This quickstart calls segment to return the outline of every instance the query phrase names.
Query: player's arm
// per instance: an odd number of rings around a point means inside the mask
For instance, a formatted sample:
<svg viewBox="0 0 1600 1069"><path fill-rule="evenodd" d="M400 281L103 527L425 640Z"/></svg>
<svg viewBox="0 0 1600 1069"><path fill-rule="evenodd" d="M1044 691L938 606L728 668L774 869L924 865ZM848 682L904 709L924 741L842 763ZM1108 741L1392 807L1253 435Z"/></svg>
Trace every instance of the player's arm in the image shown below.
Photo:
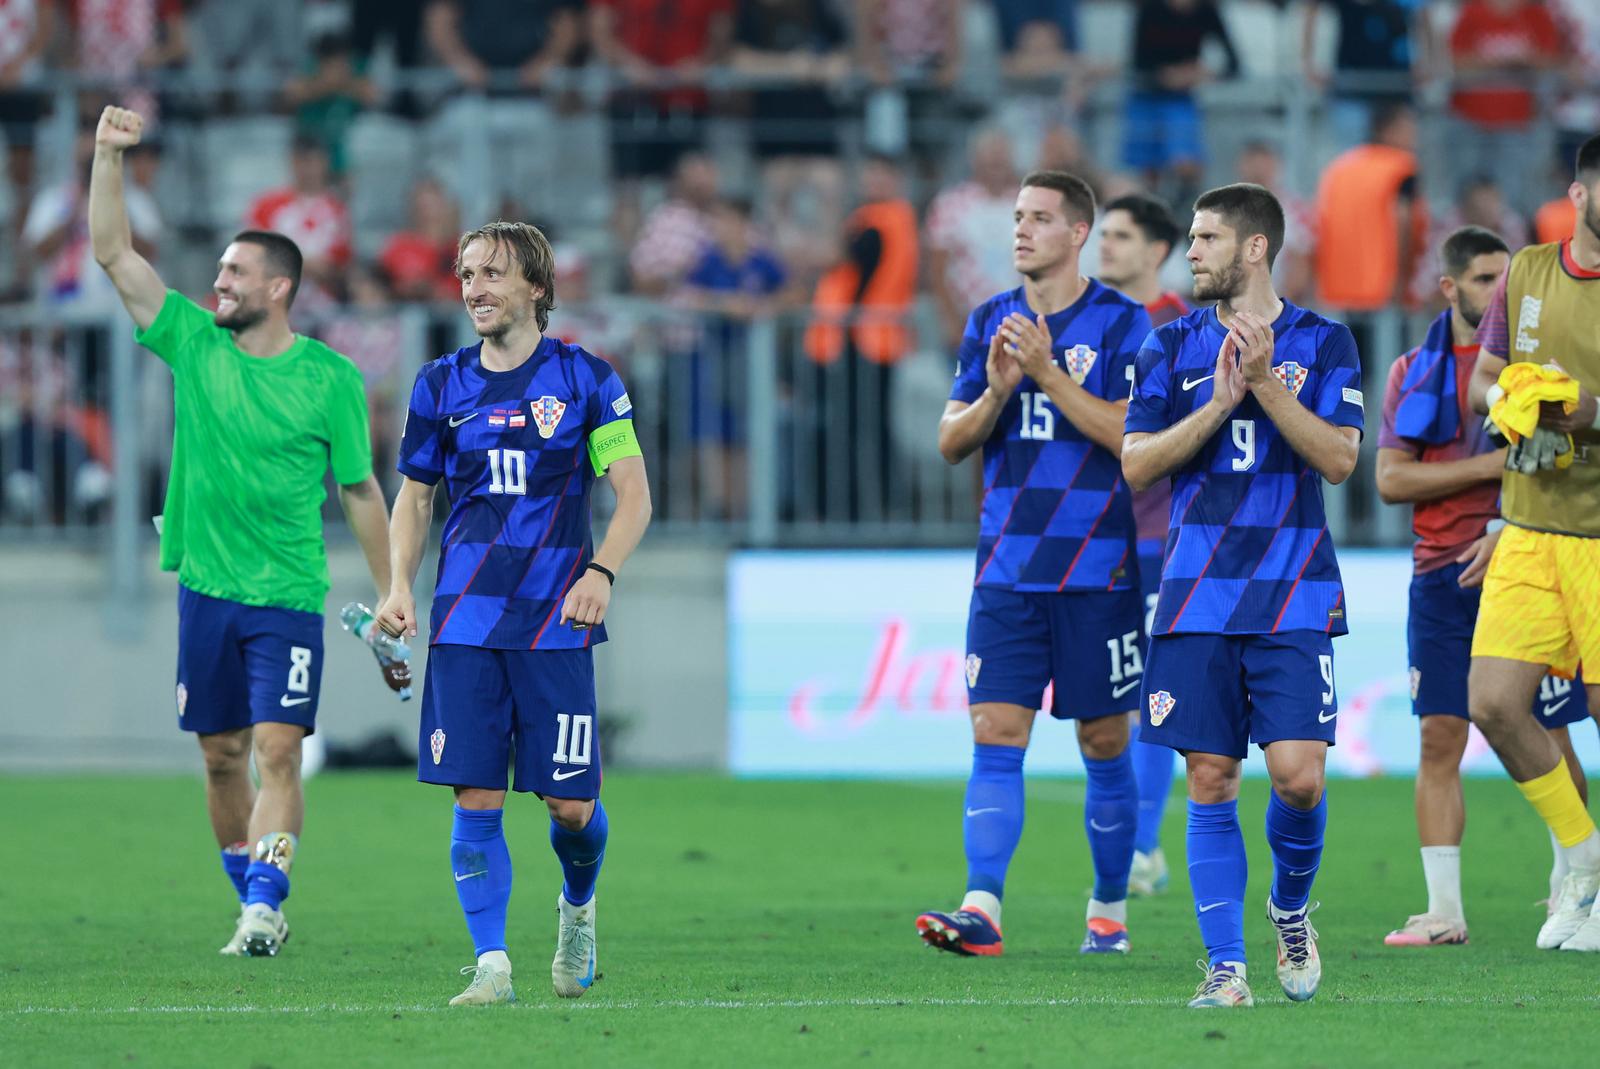
<svg viewBox="0 0 1600 1069"><path fill-rule="evenodd" d="M1468 384L1469 400L1474 411L1486 415L1491 407L1489 396L1490 389L1497 385L1499 376L1509 362L1506 358L1494 355L1487 347L1480 347L1478 357Z"/></svg>
<svg viewBox="0 0 1600 1069"><path fill-rule="evenodd" d="M606 475L616 495L616 505L604 539L593 558L593 563L616 575L642 539L652 514L652 503L645 466L641 455L620 457L609 464ZM612 580L594 568L587 568L572 586L562 606L560 622L593 627L603 621L609 604Z"/></svg>
<svg viewBox="0 0 1600 1069"><path fill-rule="evenodd" d="M97 128L90 183L88 217L91 243L96 262L105 270L139 330L148 330L155 320L166 298L166 287L150 263L135 250L123 192L123 154L140 140L143 119L134 111L109 106L104 109Z"/></svg>
<svg viewBox="0 0 1600 1069"><path fill-rule="evenodd" d="M1177 423L1157 431L1134 431L1125 433L1121 453L1123 475L1133 490L1141 491L1168 477L1188 463L1223 426L1242 400L1246 391L1238 365L1236 349L1229 334L1220 347L1209 400ZM1147 348L1141 353L1139 370L1142 376L1148 369L1146 353L1164 359L1147 341Z"/></svg>
<svg viewBox="0 0 1600 1069"><path fill-rule="evenodd" d="M1423 462L1409 450L1381 446L1377 452L1376 483L1380 496L1385 503L1396 504L1430 501L1450 496L1486 482L1500 482L1504 472L1505 450L1498 450L1452 461Z"/></svg>
<svg viewBox="0 0 1600 1069"><path fill-rule="evenodd" d="M380 598L391 590L391 569L388 515L382 491L375 476L369 474L362 482L339 485L339 499L347 521L362 550Z"/></svg>
<svg viewBox="0 0 1600 1069"><path fill-rule="evenodd" d="M1011 313L1001 324L999 331L1008 352L1070 422L1089 439L1118 457L1121 453L1127 401L1108 401L1094 395L1080 385L1056 363L1051 354L1051 336L1043 315L1032 321L1019 313Z"/></svg>
<svg viewBox="0 0 1600 1069"><path fill-rule="evenodd" d="M406 477L402 481L388 525L390 583L387 595L376 616L377 624L392 637L415 636L418 632L413 586L421 561L432 520L435 485Z"/></svg>
<svg viewBox="0 0 1600 1069"><path fill-rule="evenodd" d="M939 451L946 461L953 465L958 464L978 448L990 437L1007 403L1021 381L1022 371L1016 360L1004 350L1001 335L997 330L990 341L985 366L987 384L982 394L971 403L953 399L948 401L939 425L938 438Z"/></svg>
<svg viewBox="0 0 1600 1069"><path fill-rule="evenodd" d="M1262 317L1249 312L1238 312L1229 334L1240 353L1239 368L1246 384L1284 439L1296 453L1331 483L1340 484L1353 472L1359 456L1360 430L1352 426L1338 426L1325 420L1301 403L1295 394L1272 371L1274 340L1271 325Z"/></svg>

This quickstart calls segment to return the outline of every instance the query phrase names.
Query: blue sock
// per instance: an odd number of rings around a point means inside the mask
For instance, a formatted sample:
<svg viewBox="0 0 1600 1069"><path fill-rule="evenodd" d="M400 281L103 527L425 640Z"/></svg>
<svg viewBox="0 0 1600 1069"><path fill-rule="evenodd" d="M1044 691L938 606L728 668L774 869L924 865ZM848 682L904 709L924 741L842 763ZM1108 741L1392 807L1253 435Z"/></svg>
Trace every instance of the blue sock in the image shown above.
<svg viewBox="0 0 1600 1069"><path fill-rule="evenodd" d="M570 904L577 906L584 905L592 898L604 855L608 834L608 819L603 806L597 799L590 819L584 828L575 832L566 830L552 818L550 825L550 842L563 868L564 879L563 895Z"/></svg>
<svg viewBox="0 0 1600 1069"><path fill-rule="evenodd" d="M1174 777L1177 752L1167 747L1136 740L1131 743L1132 754L1138 791L1138 810L1135 849L1143 854L1150 854L1159 847L1160 830Z"/></svg>
<svg viewBox="0 0 1600 1069"><path fill-rule="evenodd" d="M1207 950L1209 965L1216 966L1225 961L1245 962L1243 902L1248 876L1246 852L1235 801L1202 805L1191 800L1188 804L1187 846L1189 874L1201 936Z"/></svg>
<svg viewBox="0 0 1600 1069"><path fill-rule="evenodd" d="M1008 865L1022 834L1024 811L1023 765L1026 748L1000 745L975 744L972 771L965 796L964 843L968 867L967 891L986 891L1001 899Z"/></svg>
<svg viewBox="0 0 1600 1069"><path fill-rule="evenodd" d="M289 896L290 884L289 876L276 866L264 861L249 861L245 872L246 894L246 904L264 904L274 910L278 910L283 900Z"/></svg>
<svg viewBox="0 0 1600 1069"><path fill-rule="evenodd" d="M245 903L248 897L247 880L247 873L251 860L248 848L241 853L238 849L243 843L221 849L221 861L226 874L236 889L240 903Z"/></svg>
<svg viewBox="0 0 1600 1069"><path fill-rule="evenodd" d="M1301 810L1289 806L1273 791L1266 814L1266 836L1273 855L1274 871L1271 900L1281 912L1298 913L1306 907L1322 853L1327 812L1326 790L1313 809Z"/></svg>
<svg viewBox="0 0 1600 1069"><path fill-rule="evenodd" d="M512 864L503 832L503 810L467 810L457 805L454 810L451 850L451 861L457 894L478 956L495 950L506 951L506 917L512 883Z"/></svg>
<svg viewBox="0 0 1600 1069"><path fill-rule="evenodd" d="M1085 824L1095 875L1093 899L1107 903L1122 901L1127 897L1127 882L1132 859L1137 818L1137 793L1132 758L1126 747L1121 754L1106 760L1083 758L1088 777L1085 806Z"/></svg>

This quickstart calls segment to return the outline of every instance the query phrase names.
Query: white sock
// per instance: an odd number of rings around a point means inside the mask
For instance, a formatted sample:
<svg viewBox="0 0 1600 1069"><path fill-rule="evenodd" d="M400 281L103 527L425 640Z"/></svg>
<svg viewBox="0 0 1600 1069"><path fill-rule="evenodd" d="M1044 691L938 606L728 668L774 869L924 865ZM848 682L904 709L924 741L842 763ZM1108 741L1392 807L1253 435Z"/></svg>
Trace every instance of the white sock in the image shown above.
<svg viewBox="0 0 1600 1069"><path fill-rule="evenodd" d="M961 909L974 909L983 912L997 928L1001 928L1001 902L999 898L990 892L973 890L966 893L962 902Z"/></svg>
<svg viewBox="0 0 1600 1069"><path fill-rule="evenodd" d="M1592 831L1585 839L1576 845L1563 848L1563 854L1570 869L1593 873L1600 869L1600 833Z"/></svg>
<svg viewBox="0 0 1600 1069"><path fill-rule="evenodd" d="M1425 846L1420 848L1428 894L1428 914L1458 920L1465 920L1461 897L1460 868L1460 846Z"/></svg>
<svg viewBox="0 0 1600 1069"><path fill-rule="evenodd" d="M1561 887L1570 869L1567 856L1552 830L1549 834L1553 852L1553 863L1550 875L1550 895L1552 903L1559 895Z"/></svg>
<svg viewBox="0 0 1600 1069"><path fill-rule="evenodd" d="M1091 898L1089 902L1086 914L1086 919L1102 918L1111 920L1126 927L1127 907L1126 899L1111 903L1104 902Z"/></svg>
<svg viewBox="0 0 1600 1069"><path fill-rule="evenodd" d="M491 966L497 971L511 972L511 965L508 956L504 950L494 950L478 955L478 966Z"/></svg>

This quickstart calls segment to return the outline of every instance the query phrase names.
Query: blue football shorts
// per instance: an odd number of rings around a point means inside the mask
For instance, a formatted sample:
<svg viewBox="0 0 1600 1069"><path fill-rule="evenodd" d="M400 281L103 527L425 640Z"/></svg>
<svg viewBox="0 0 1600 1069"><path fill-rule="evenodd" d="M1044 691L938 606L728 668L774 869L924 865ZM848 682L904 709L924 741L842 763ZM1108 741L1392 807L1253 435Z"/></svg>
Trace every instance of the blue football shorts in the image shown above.
<svg viewBox="0 0 1600 1069"><path fill-rule="evenodd" d="M256 723L275 722L301 725L308 735L314 731L320 688L323 654L323 615L284 608L253 606L200 594L180 584L178 595L178 654L176 680L176 707L180 729L204 735L246 728Z"/></svg>

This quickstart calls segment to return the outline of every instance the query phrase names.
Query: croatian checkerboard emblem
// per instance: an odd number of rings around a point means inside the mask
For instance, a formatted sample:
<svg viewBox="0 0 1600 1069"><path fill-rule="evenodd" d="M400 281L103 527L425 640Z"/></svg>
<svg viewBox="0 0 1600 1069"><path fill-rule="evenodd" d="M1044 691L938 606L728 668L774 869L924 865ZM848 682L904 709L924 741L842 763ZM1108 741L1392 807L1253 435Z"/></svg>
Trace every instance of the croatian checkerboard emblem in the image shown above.
<svg viewBox="0 0 1600 1069"><path fill-rule="evenodd" d="M1290 391L1297 396L1305 382L1309 369L1293 361L1288 361L1273 367L1273 372Z"/></svg>
<svg viewBox="0 0 1600 1069"><path fill-rule="evenodd" d="M975 654L969 653L965 660L965 673L969 688L975 687L981 668L982 660Z"/></svg>
<svg viewBox="0 0 1600 1069"><path fill-rule="evenodd" d="M1161 690L1148 695L1149 720L1152 727L1159 727L1174 709L1176 702L1175 698L1167 691Z"/></svg>
<svg viewBox="0 0 1600 1069"><path fill-rule="evenodd" d="M1082 385L1094 365L1098 354L1094 349L1082 344L1078 344L1064 350L1062 357L1064 366L1076 384Z"/></svg>
<svg viewBox="0 0 1600 1069"><path fill-rule="evenodd" d="M540 436L545 439L551 438L558 426L565 412L566 404L551 395L544 395L531 403L532 415Z"/></svg>
<svg viewBox="0 0 1600 1069"><path fill-rule="evenodd" d="M446 735L442 729L437 729L430 735L430 746L433 763L438 766L441 762L446 740Z"/></svg>
<svg viewBox="0 0 1600 1069"><path fill-rule="evenodd" d="M185 684L180 682L176 686L175 694L177 713L180 719L184 716L188 697L188 692Z"/></svg>
<svg viewBox="0 0 1600 1069"><path fill-rule="evenodd" d="M1409 670L1410 698L1414 701L1417 699L1420 687L1421 673L1420 669L1412 666Z"/></svg>

